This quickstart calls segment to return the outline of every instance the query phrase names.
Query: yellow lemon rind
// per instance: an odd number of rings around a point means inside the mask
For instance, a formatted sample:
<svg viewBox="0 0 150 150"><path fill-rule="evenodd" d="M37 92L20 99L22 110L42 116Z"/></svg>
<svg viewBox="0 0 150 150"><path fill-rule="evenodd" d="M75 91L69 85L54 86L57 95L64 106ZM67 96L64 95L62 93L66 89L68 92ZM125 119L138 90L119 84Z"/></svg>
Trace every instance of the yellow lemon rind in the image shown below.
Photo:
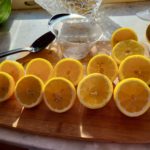
<svg viewBox="0 0 150 150"><path fill-rule="evenodd" d="M15 95L16 99L21 105L22 106L25 108L32 108L40 104L42 100L43 96L43 89L44 85L42 80L38 77L34 75L27 75L19 79L17 83L16 84L15 91ZM30 77L34 78L40 83L41 87L41 93L36 102L30 105L29 105L22 103L22 102L18 96L17 93L17 89L16 91L18 84L19 86L19 83L25 78L27 78Z"/></svg>
<svg viewBox="0 0 150 150"><path fill-rule="evenodd" d="M46 88L47 85L51 82L55 80L60 80L65 82L68 83L69 87L70 86L72 93L72 97L71 102L66 108L59 110L60 109L55 109L52 107L51 106L48 102L48 101L45 94L45 90L44 90L44 91L43 94L44 101L47 107L52 111L58 113L62 113L67 111L72 108L72 107L74 104L76 97L76 91L74 86L72 82L65 78L61 77L55 77L50 79L46 82L46 83L44 87L44 89Z"/></svg>
<svg viewBox="0 0 150 150"><path fill-rule="evenodd" d="M9 99L13 94L15 90L15 82L12 76L7 73L3 72L0 72L0 74L5 76L5 78L6 76L9 82L9 86L10 84L9 88L8 93L5 97L1 98L0 97L0 102L3 102Z"/></svg>
<svg viewBox="0 0 150 150"><path fill-rule="evenodd" d="M53 67L51 63L47 60L42 58L34 58L36 59L32 59L26 66L26 75L35 75L31 73L28 72L30 71L28 71L30 67L32 64L33 63L35 63L33 62L40 60L38 61L42 61L49 66L49 70L50 70L48 77L48 79L52 77L53 71Z"/></svg>
<svg viewBox="0 0 150 150"><path fill-rule="evenodd" d="M25 75L25 71L23 66L21 65L23 64L18 63L20 62L9 60L5 60L1 63L0 67L0 71L4 72L6 72L1 69L3 66L4 65L8 63L11 63L16 66L17 69L19 73L20 78L24 76ZM20 79L16 79L18 80L14 82L16 82Z"/></svg>
<svg viewBox="0 0 150 150"><path fill-rule="evenodd" d="M136 33L133 29L126 27L122 27L117 29L112 33L111 40L111 44L113 48L117 43L114 42L115 35L119 32L123 30L127 30L128 33L128 31L132 33L130 34L133 34L134 38L132 40L138 41L138 37ZM125 39L128 40L130 39Z"/></svg>
<svg viewBox="0 0 150 150"><path fill-rule="evenodd" d="M119 79L121 80L126 79L123 74L123 69L126 62L127 61L133 58L138 58L143 59L143 60L148 62L150 65L150 59L144 56L140 55L131 55L133 56L129 56L122 61L119 67ZM150 84L150 79L148 81L144 81L148 84ZM131 77L129 78L133 78L135 77ZM149 67L149 69L150 69L150 68Z"/></svg>
<svg viewBox="0 0 150 150"><path fill-rule="evenodd" d="M90 60L87 67L87 73L88 75L91 74L90 69L91 66L90 66L93 61L95 61L95 59L103 57L105 57L111 60L111 61L114 66L115 73L112 77L111 75L111 78L109 77L107 78L110 78L111 81L113 82L116 78L118 74L118 67L116 63L112 57L105 54L99 54L97 55L90 59ZM96 72L95 71L95 73L96 73Z"/></svg>
<svg viewBox="0 0 150 150"><path fill-rule="evenodd" d="M115 52L118 46L119 45L125 41L121 41L119 42L113 47L112 52L112 57L116 62L119 66L120 64L125 58L122 60L120 60L116 57ZM143 47L143 55L144 55L144 48L141 44L136 41L132 40L125 40L127 41L131 41L135 43L141 47ZM126 58L130 56L137 55L142 55L142 54L132 54L134 55L130 55L126 57Z"/></svg>
<svg viewBox="0 0 150 150"><path fill-rule="evenodd" d="M111 99L113 92L113 86L111 80L105 75L98 73L94 73L92 74L91 74L83 78L78 85L77 90L77 95L79 100L82 105L90 109L98 109L104 107ZM104 102L99 104L100 105L94 106L88 105L84 100L80 98L80 91L81 87L84 82L92 77L98 77L96 76L101 76L102 77L106 80L108 84L110 89L109 90L109 94L107 98Z"/></svg>
<svg viewBox="0 0 150 150"><path fill-rule="evenodd" d="M136 78L127 78L129 79L125 79L118 83L114 90L114 100L116 104L117 107L120 111L121 112L125 115L129 117L137 117L142 115L149 109L150 105L150 90L148 86L143 80ZM124 109L123 108L120 104L118 98L118 96L117 96L119 92L120 87L124 84L128 82L134 82L132 81L137 82L139 82L144 86L147 91L149 91L149 97L147 105L142 109L143 110L139 112L135 112L133 113L129 112Z"/></svg>
<svg viewBox="0 0 150 150"><path fill-rule="evenodd" d="M54 76L56 77L60 77L62 76L57 76L57 71L59 67L59 65L65 62L70 61L74 62L75 63L79 66L80 70L80 73L76 81L74 82L71 81L74 85L75 86L78 84L83 77L84 75L84 70L83 66L81 62L72 58L65 58L61 60L55 65L54 70Z"/></svg>

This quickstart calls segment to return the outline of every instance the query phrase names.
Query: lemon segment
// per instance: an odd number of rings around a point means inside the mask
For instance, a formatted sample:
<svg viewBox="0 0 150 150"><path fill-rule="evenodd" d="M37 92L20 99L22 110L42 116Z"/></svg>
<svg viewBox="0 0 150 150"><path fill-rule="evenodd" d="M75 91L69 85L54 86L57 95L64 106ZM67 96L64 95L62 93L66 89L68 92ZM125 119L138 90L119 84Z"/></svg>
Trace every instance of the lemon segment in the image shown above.
<svg viewBox="0 0 150 150"><path fill-rule="evenodd" d="M111 56L109 56L104 54L100 54L95 56L89 61L87 68L87 74L96 73L100 73L105 75L112 81L114 81L116 78L118 74L118 67L116 63Z"/></svg>
<svg viewBox="0 0 150 150"><path fill-rule="evenodd" d="M94 73L87 76L81 80L77 88L77 94L80 102L86 107L92 109L96 109L104 107L110 100L113 92L113 87L112 83L108 77L102 74L96 73Z"/></svg>
<svg viewBox="0 0 150 150"><path fill-rule="evenodd" d="M64 78L60 77L56 77L51 79L46 83L46 84L44 88L44 100L49 109L54 112L60 113L68 111L73 105L75 101L76 97L76 91L73 84L68 80Z"/></svg>
<svg viewBox="0 0 150 150"><path fill-rule="evenodd" d="M128 78L130 79L121 80L123 81L119 82L115 88L114 93L114 99L116 103L116 105L121 112L125 115L131 117L135 117L139 116L143 114L149 109L150 103L150 90L147 84L143 81L139 79L135 78Z"/></svg>
<svg viewBox="0 0 150 150"><path fill-rule="evenodd" d="M15 96L18 101L23 107L27 108L31 108L36 106L41 102L43 94L43 85L44 87L42 80L39 78L33 75L28 75L23 77L17 82L15 90Z"/></svg>

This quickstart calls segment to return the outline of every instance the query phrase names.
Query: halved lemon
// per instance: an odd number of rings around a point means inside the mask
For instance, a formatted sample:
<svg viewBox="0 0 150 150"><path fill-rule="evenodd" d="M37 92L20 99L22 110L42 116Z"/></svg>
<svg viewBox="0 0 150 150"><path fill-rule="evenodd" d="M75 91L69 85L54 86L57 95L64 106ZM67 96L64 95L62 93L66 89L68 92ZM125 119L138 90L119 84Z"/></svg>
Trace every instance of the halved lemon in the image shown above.
<svg viewBox="0 0 150 150"><path fill-rule="evenodd" d="M0 72L0 102L6 101L7 100L13 95L15 88L15 82L12 76L11 77L8 73L2 72Z"/></svg>
<svg viewBox="0 0 150 150"><path fill-rule="evenodd" d="M21 105L26 108L31 108L38 105L41 102L43 94L43 83L41 79L33 75L28 75L26 76L25 76L20 79L19 80L16 85L15 92L15 94L16 98Z"/></svg>
<svg viewBox="0 0 150 150"><path fill-rule="evenodd" d="M143 114L149 109L150 103L150 90L147 84L143 81L137 78L128 78L130 79L125 79L118 83L116 87L115 86L114 95L114 99L118 108L121 112L127 116L131 117L135 117L139 116Z"/></svg>
<svg viewBox="0 0 150 150"><path fill-rule="evenodd" d="M112 96L113 91L113 87L112 83L108 77L102 74L96 73L94 73L87 76L81 80L77 88L77 94L80 102L86 107L92 109L97 109L105 106L110 100Z"/></svg>
<svg viewBox="0 0 150 150"><path fill-rule="evenodd" d="M146 82L146 83L150 84L150 59L140 55L132 55L134 56L130 56L123 60L121 64L120 63L119 72L119 76L121 80L127 78L136 77L134 78L139 78Z"/></svg>
<svg viewBox="0 0 150 150"><path fill-rule="evenodd" d="M105 75L112 81L114 81L116 78L118 74L118 67L116 63L111 56L109 56L105 54L101 54L94 56L89 62L87 68L87 74L98 73L104 74Z"/></svg>
<svg viewBox="0 0 150 150"><path fill-rule="evenodd" d="M25 72L23 66L19 63L15 61L7 60L6 60L2 62L0 66L0 71L5 72L9 74L14 78L15 82L17 82L21 77L25 75Z"/></svg>
<svg viewBox="0 0 150 150"><path fill-rule="evenodd" d="M77 85L82 78L83 76L84 71L83 70L83 66L80 61L70 58L66 58L61 60L56 64L56 66L54 68L54 75L57 77L63 77L69 80L75 85Z"/></svg>
<svg viewBox="0 0 150 150"><path fill-rule="evenodd" d="M144 45L142 45L136 41L132 40L125 40L127 41L122 41L117 44L113 47L112 54L112 56L119 65L121 62L122 61L127 57L133 55L144 55L145 50L143 46Z"/></svg>
<svg viewBox="0 0 150 150"><path fill-rule="evenodd" d="M43 82L46 82L52 75L53 71L53 67L49 61L45 59L41 58L36 58L32 60L27 64L26 69L26 74L29 75L35 75L40 78Z"/></svg>
<svg viewBox="0 0 150 150"><path fill-rule="evenodd" d="M123 28L120 28L114 31L111 38L111 42L112 46L115 46L118 42L126 40L130 40L131 39L137 41L138 39L137 35L133 29L129 28L121 27Z"/></svg>
<svg viewBox="0 0 150 150"><path fill-rule="evenodd" d="M44 99L46 104L50 110L56 112L60 113L64 112L68 110L73 106L76 96L76 91L73 84L68 80L64 78L60 77L56 77L49 80L46 84L44 90Z"/></svg>

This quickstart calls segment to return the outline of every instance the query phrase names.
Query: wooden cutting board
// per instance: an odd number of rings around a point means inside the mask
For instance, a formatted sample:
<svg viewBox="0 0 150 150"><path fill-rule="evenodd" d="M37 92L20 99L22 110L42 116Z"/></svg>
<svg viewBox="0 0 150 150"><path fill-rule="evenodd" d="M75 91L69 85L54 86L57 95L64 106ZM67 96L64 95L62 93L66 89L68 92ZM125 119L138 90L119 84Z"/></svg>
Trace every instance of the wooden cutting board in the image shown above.
<svg viewBox="0 0 150 150"><path fill-rule="evenodd" d="M15 130L19 130L35 134L56 137L62 138L83 140L98 141L114 142L123 143L150 143L150 110L142 116L137 118L130 118L125 116L119 111L115 105L113 98L111 100L104 108L96 110L91 110L84 107L79 103L78 99L76 99L76 102L72 109L67 112L60 114L55 113L50 111L43 102L38 106L32 109L24 109L18 104L14 96L9 100L0 104L0 126L7 127ZM56 54L56 53L48 51L49 50L45 50L35 55L29 55L24 58L19 60L20 62L24 63L28 61L34 57L41 57L45 58L49 60L55 64L59 59ZM110 45L106 42L99 42L98 45L98 51L105 51L110 50ZM88 54L90 55L82 61L85 65L90 58L92 54Z"/></svg>

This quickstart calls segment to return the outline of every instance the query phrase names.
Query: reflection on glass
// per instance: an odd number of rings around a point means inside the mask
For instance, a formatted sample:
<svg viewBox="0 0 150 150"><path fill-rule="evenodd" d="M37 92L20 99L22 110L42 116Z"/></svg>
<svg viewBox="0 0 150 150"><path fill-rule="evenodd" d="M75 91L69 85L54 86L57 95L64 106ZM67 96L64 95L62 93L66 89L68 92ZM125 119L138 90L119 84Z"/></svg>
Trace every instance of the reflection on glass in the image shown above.
<svg viewBox="0 0 150 150"><path fill-rule="evenodd" d="M35 0L35 2L39 4L39 5L45 9L51 14L53 15L61 13L75 13L85 15L91 16L90 15L94 16L96 15L99 8L101 4L102 0Z"/></svg>
<svg viewBox="0 0 150 150"><path fill-rule="evenodd" d="M65 8L69 10L69 12L74 13L85 15L90 16L96 16L98 10L101 4L102 0L61 0L62 2L63 5L64 3Z"/></svg>

